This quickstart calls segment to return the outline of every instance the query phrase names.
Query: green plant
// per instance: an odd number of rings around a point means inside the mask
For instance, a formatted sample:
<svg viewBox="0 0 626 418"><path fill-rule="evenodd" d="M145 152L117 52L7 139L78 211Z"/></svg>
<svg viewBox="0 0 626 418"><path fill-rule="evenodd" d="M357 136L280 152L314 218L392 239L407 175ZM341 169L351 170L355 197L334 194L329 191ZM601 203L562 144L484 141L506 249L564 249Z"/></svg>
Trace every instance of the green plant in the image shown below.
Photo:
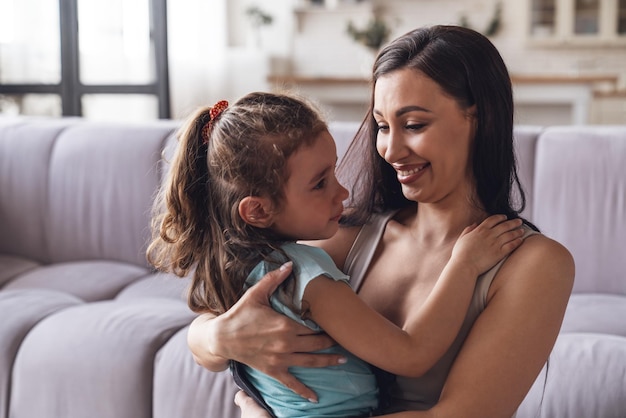
<svg viewBox="0 0 626 418"><path fill-rule="evenodd" d="M263 26L271 25L273 21L273 17L262 9L254 4L246 9L246 13L252 25L254 32L256 40L256 45L258 48L262 47L262 39L261 34Z"/></svg>
<svg viewBox="0 0 626 418"><path fill-rule="evenodd" d="M376 52L388 39L391 32L390 28L384 20L378 16L374 16L363 29L357 28L352 21L349 21L347 25L347 33L357 42Z"/></svg>
<svg viewBox="0 0 626 418"><path fill-rule="evenodd" d="M259 28L262 26L270 25L273 21L273 17L269 14L257 6L251 6L246 10L246 14L249 18L252 24L255 28Z"/></svg>
<svg viewBox="0 0 626 418"><path fill-rule="evenodd" d="M494 36L498 33L501 28L502 3L498 2L495 6L494 12L486 28L482 33L489 37ZM467 16L464 13L459 20L459 25L468 28L473 29L470 24Z"/></svg>

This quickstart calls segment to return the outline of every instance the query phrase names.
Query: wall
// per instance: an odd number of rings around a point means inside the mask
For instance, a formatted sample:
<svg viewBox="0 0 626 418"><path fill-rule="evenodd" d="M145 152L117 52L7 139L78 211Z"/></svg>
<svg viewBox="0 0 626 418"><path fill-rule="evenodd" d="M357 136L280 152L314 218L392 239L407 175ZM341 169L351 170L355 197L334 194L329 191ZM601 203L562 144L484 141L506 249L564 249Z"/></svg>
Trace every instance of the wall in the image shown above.
<svg viewBox="0 0 626 418"><path fill-rule="evenodd" d="M301 0L274 0L268 3L257 0L170 0L170 52L172 83L173 114L179 116L195 105L213 102L223 98L233 100L248 91L269 89L267 75L289 73L313 77L361 77L367 74L373 57L365 48L353 41L346 33L346 25L349 19L359 26L369 19L370 2L343 1L341 7L330 11L294 12L301 4ZM623 47L539 47L529 44L525 34L528 0L503 2L502 29L492 40L502 54L512 74L552 74L566 76L609 73L619 75L619 88L626 89L626 52ZM418 26L434 24L456 24L464 13L475 29L485 28L493 13L496 0L389 0L385 2L387 20L394 25L392 36L396 36ZM588 123L626 123L626 96L591 97ZM256 46L245 11L250 5L258 5L274 16L274 23L262 30L262 47ZM553 121L567 123L569 109L552 104ZM525 110L531 123L538 116L545 116L545 112L531 103Z"/></svg>

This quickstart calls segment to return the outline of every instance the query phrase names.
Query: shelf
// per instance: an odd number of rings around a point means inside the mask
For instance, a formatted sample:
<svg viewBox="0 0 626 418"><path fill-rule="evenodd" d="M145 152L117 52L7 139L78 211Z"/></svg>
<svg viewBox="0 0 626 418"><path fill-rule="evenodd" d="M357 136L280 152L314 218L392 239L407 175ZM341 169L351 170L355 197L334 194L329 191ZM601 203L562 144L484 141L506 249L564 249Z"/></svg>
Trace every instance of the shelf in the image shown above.
<svg viewBox="0 0 626 418"><path fill-rule="evenodd" d="M337 5L333 6L317 5L308 3L300 4L293 9L293 11L296 17L297 32L302 32L303 22L308 16L324 16L344 14L349 16L360 13L372 13L374 6L371 0L353 1L338 0Z"/></svg>

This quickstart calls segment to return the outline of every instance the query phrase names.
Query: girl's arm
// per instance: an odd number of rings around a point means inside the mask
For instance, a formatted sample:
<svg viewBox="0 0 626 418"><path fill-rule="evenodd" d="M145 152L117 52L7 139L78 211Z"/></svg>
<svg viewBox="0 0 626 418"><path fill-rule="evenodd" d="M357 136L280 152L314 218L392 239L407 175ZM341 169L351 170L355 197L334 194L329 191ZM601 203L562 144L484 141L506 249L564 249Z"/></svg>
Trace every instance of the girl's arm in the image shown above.
<svg viewBox="0 0 626 418"><path fill-rule="evenodd" d="M322 276L310 282L304 293L304 301L309 309L310 318L317 323L342 346L364 360L391 373L407 376L420 376L431 368L447 350L461 327L471 300L477 277L522 243L521 220L505 221L506 217L497 215L489 218L477 227L466 229L457 242L453 250L451 259L442 272L433 291L423 306L417 306L410 312L403 328L399 328L370 307L357 296L349 286Z"/></svg>

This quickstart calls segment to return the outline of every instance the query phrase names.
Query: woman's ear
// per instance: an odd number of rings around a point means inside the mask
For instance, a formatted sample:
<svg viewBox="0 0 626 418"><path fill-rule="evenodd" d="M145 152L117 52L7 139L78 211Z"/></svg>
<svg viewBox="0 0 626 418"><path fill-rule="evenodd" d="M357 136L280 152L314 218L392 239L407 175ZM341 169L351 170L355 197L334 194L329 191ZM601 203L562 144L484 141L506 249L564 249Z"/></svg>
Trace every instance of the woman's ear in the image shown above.
<svg viewBox="0 0 626 418"><path fill-rule="evenodd" d="M273 222L273 218L271 209L271 205L268 199L255 196L246 196L239 204L238 209L240 217L248 224L260 228L267 228L271 226Z"/></svg>
<svg viewBox="0 0 626 418"><path fill-rule="evenodd" d="M465 112L466 116L474 120L475 124L477 120L477 105L474 104L465 110Z"/></svg>

